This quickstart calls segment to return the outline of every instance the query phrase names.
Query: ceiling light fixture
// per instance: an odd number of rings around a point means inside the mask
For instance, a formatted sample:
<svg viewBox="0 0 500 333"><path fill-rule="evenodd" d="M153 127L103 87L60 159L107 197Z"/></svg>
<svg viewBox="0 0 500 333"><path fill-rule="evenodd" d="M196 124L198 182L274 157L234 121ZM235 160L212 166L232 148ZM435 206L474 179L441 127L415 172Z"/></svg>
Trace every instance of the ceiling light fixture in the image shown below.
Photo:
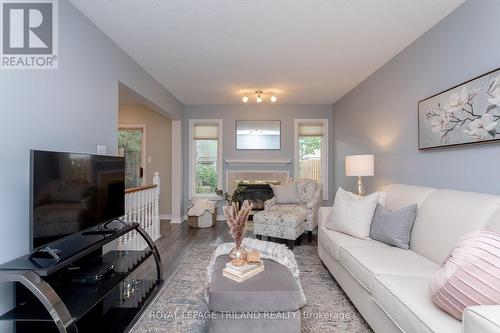
<svg viewBox="0 0 500 333"><path fill-rule="evenodd" d="M277 97L271 92L265 92L261 90L257 90L254 92L249 94L242 97L242 99L243 103L247 103L249 100L249 99L248 95L252 95L255 96L255 101L258 103L262 103L263 101L263 96L270 95L269 99L271 103L275 103L277 101Z"/></svg>

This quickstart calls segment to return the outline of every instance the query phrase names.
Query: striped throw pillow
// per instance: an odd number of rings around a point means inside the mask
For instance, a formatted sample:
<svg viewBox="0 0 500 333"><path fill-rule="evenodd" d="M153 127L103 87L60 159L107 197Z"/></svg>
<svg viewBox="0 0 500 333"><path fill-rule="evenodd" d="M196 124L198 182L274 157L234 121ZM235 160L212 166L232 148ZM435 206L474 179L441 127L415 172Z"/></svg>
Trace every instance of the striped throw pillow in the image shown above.
<svg viewBox="0 0 500 333"><path fill-rule="evenodd" d="M466 307L477 305L483 305L500 304L500 234L488 231L474 231L461 238L433 278L430 287L433 301L437 306L457 319L461 320L462 314Z"/></svg>

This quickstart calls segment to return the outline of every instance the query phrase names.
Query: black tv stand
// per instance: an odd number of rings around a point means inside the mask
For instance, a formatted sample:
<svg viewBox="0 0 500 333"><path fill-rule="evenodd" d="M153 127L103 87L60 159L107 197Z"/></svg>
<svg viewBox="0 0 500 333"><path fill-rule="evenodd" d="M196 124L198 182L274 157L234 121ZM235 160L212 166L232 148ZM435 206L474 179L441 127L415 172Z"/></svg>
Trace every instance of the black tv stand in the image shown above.
<svg viewBox="0 0 500 333"><path fill-rule="evenodd" d="M116 221L111 230L107 230L101 226L101 230L89 230L80 232L50 244L50 250L59 249L57 261L47 249L15 259L0 266L0 282L15 282L15 307L0 316L0 321L10 321L13 332L19 333L28 332L60 333L79 332L126 332L130 330L163 285L161 259L157 249L150 237L137 223L128 224ZM146 242L148 247L141 251L110 251L103 254L103 246L132 231L137 232ZM137 268L153 255L157 271L155 277L136 277L139 273L150 274L148 269L143 272L135 272ZM85 283L80 273L85 272L89 281L95 278L94 283ZM88 231L112 231L112 232L86 234Z"/></svg>

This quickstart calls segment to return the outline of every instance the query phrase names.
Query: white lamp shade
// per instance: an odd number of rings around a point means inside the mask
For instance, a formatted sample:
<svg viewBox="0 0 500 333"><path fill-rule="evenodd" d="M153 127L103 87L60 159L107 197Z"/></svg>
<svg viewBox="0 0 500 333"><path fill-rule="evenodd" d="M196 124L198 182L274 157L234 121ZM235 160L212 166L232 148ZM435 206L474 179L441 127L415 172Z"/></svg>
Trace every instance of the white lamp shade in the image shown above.
<svg viewBox="0 0 500 333"><path fill-rule="evenodd" d="M345 158L345 166L346 176L374 176L374 155L347 155Z"/></svg>

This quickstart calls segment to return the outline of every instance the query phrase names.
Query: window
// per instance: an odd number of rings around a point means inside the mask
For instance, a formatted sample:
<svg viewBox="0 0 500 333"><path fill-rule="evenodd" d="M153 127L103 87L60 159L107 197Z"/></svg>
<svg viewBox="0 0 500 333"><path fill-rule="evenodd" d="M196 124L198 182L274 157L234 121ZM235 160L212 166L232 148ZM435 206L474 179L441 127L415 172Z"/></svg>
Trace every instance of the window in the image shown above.
<svg viewBox="0 0 500 333"><path fill-rule="evenodd" d="M221 188L221 179L222 165L221 161L222 153L222 120L190 120L190 136L191 140L190 149L190 197L197 196L205 196L212 197L216 196L215 192L216 188Z"/></svg>
<svg viewBox="0 0 500 333"><path fill-rule="evenodd" d="M323 185L323 200L328 200L328 119L295 119L295 157L294 161L295 177L297 178L312 179Z"/></svg>

